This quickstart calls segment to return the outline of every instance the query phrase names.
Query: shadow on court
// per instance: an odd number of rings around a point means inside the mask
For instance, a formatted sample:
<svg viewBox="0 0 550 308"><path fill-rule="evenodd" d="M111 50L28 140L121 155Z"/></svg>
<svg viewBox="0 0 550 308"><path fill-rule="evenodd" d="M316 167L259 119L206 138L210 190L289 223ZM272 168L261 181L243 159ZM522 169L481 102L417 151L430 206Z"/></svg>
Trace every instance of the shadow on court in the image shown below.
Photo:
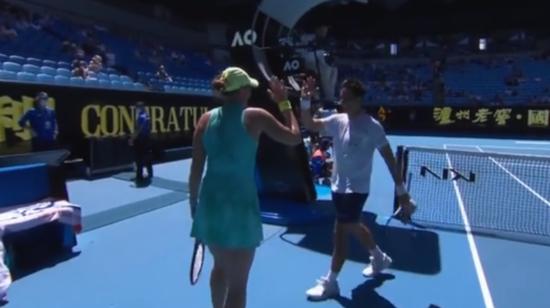
<svg viewBox="0 0 550 308"><path fill-rule="evenodd" d="M416 229L414 230L407 226L401 228L389 226L387 227L376 224L376 216L371 213L364 213L363 221L373 233L378 244L381 248L392 257L393 261L392 268L397 270L423 274L433 275L439 273L441 269L440 251L438 234L430 231ZM332 247L333 243L332 238L334 222L333 221L325 223L320 223L296 226L289 226L286 231L280 236L283 241L299 247L328 255L332 255ZM369 256L368 252L360 246L358 242L350 239L348 254L348 260L363 263L369 263ZM296 242L286 239L284 236L293 234L298 235L303 235L302 239Z"/></svg>
<svg viewBox="0 0 550 308"><path fill-rule="evenodd" d="M35 259L30 259L30 258L21 260L19 266L11 271L13 281L14 280L19 280L43 270L57 266L59 264L63 263L79 256L82 253L79 251L67 251L59 253L50 255L40 259L39 261Z"/></svg>
<svg viewBox="0 0 550 308"><path fill-rule="evenodd" d="M382 274L374 279L368 280L353 289L351 293L351 298L340 296L334 300L345 308L362 308L366 307L377 308L395 308L395 306L388 300L377 293L376 288L380 287L385 281L394 279L395 276L388 274Z"/></svg>

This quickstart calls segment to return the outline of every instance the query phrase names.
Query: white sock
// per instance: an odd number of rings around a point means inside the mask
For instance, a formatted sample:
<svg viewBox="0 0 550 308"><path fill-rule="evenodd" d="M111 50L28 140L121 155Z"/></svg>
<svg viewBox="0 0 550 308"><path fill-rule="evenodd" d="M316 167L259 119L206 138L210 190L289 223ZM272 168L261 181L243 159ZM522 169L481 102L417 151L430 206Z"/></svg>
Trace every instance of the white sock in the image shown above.
<svg viewBox="0 0 550 308"><path fill-rule="evenodd" d="M336 281L337 279L337 277L339 273L335 272L333 272L330 270L327 276L328 280L332 282L332 281Z"/></svg>
<svg viewBox="0 0 550 308"><path fill-rule="evenodd" d="M383 253L379 247L377 245L374 249L370 250L370 253L374 258L379 260L383 258Z"/></svg>

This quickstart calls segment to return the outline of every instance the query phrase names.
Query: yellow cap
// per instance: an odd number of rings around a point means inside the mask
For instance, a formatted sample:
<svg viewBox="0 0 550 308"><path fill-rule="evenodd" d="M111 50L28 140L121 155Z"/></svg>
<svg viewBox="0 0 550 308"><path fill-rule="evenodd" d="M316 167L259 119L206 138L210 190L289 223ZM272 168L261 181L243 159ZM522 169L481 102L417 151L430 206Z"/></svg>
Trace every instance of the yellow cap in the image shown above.
<svg viewBox="0 0 550 308"><path fill-rule="evenodd" d="M258 87L259 83L256 79L250 77L247 72L242 69L238 67L228 67L223 71L221 76L224 81L224 92L232 92L244 87L251 87L255 88Z"/></svg>

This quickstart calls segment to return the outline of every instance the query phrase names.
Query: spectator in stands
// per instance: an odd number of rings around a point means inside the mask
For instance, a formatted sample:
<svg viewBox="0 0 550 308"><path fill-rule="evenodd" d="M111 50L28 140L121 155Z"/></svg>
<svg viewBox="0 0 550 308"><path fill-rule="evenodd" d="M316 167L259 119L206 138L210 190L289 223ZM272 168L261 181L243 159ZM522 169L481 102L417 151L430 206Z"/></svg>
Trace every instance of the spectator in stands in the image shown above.
<svg viewBox="0 0 550 308"><path fill-rule="evenodd" d="M103 63L102 58L100 55L97 55L93 56L88 65L88 70L89 72L98 73L103 69Z"/></svg>
<svg viewBox="0 0 550 308"><path fill-rule="evenodd" d="M86 64L86 62L78 60L74 60L72 64L72 72L73 76L78 77L82 77L80 78L86 79L88 75L88 68Z"/></svg>
<svg viewBox="0 0 550 308"><path fill-rule="evenodd" d="M167 72L164 66L165 65L160 65L158 70L156 74L156 75L159 80L171 82L173 81L171 77Z"/></svg>
<svg viewBox="0 0 550 308"><path fill-rule="evenodd" d="M136 103L136 116L134 133L133 134L129 141L130 145L134 147L136 170L136 176L135 180L137 185L144 184L143 169L146 166L147 172L148 180L152 179L153 175L152 160L152 146L150 137L151 131L151 120L144 103L140 101Z"/></svg>
<svg viewBox="0 0 550 308"><path fill-rule="evenodd" d="M34 107L26 112L18 122L19 126L23 128L30 128L32 137L31 142L32 150L33 152L50 150L55 148L57 139L58 132L55 111L47 107L47 103L49 98L47 92L39 92L36 97L34 103ZM30 122L30 126L26 125Z"/></svg>

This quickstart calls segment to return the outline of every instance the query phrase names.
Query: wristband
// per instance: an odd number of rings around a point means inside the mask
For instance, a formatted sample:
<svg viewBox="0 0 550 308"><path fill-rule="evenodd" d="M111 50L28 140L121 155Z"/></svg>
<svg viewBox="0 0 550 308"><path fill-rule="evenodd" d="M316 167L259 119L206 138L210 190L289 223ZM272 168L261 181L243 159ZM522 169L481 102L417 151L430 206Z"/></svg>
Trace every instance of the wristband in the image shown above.
<svg viewBox="0 0 550 308"><path fill-rule="evenodd" d="M283 112L288 111L286 110L291 110L292 108L291 104L289 100L285 100L280 102L279 101L278 106L280 111Z"/></svg>
<svg viewBox="0 0 550 308"><path fill-rule="evenodd" d="M300 106L302 110L306 110L311 108L311 100L304 98L303 99L302 97Z"/></svg>
<svg viewBox="0 0 550 308"><path fill-rule="evenodd" d="M403 183L401 184L396 186L396 192L398 196L401 196L407 194L408 192Z"/></svg>

